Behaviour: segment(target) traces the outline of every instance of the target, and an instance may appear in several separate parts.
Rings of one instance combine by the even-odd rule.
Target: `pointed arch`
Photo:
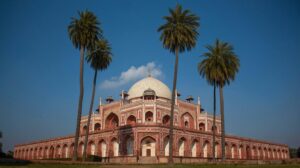
[[[237,152],[238,153],[236,144],[232,144],[231,147],[231,158],[234,159],[239,158],[236,156],[238,156]]]
[[[200,152],[199,147],[199,141],[197,139],[193,139],[191,145],[191,149],[192,157],[196,157],[200,156],[199,150]]]
[[[101,129],[101,124],[99,123],[95,123],[94,127],[94,131],[100,131]]]
[[[72,143],[69,148],[69,157],[72,157],[74,152],[74,143]]]
[[[168,115],[164,115],[163,119],[162,120],[163,125],[168,126],[170,125],[170,116]]]
[[[221,158],[221,152],[222,152],[220,143],[218,142],[216,142],[215,145],[215,157],[217,158]]]
[[[163,139],[164,149],[164,156],[169,156],[169,147],[170,143],[169,145],[170,141],[169,136],[165,136],[164,141]]]
[[[64,144],[62,147],[62,154],[61,158],[69,158],[69,148],[67,144]]]
[[[150,157],[151,155],[151,157],[156,156],[156,142],[155,138],[154,138],[150,136],[148,136],[144,137],[141,141],[141,154],[142,156],[146,156]]]
[[[132,125],[132,126],[136,124],[136,117],[134,115],[130,115],[127,119],[126,125],[127,124],[128,125]]]
[[[205,124],[201,122],[200,124],[199,122],[199,130],[201,131],[205,131]]]
[[[83,155],[84,147],[84,143],[81,141],[78,146],[78,151],[77,149],[78,157],[82,157]]]
[[[55,152],[55,156],[54,154],[55,158],[61,158],[61,146],[58,144],[56,147]]]
[[[115,113],[111,112],[107,117],[105,121],[105,128],[108,129],[113,129],[118,127],[119,125],[119,119],[117,115]]]
[[[145,122],[148,123],[153,122],[154,121],[153,112],[149,111],[148,110],[145,114]]]
[[[188,112],[185,112],[185,113],[181,115],[181,126],[185,128],[194,129],[194,119],[192,115]]]
[[[185,138],[183,137],[179,139],[178,142],[178,155],[181,156],[185,156],[185,152],[187,144],[187,142]]]
[[[116,139],[115,137],[111,139],[111,144],[110,142],[111,146],[110,144],[111,147],[110,152],[111,150],[111,155],[114,156],[119,156],[119,143],[117,139],[117,137]]]
[[[94,142],[94,140],[93,142],[92,140],[88,142],[87,151],[87,155],[96,155],[96,146]]]
[[[105,140],[103,139],[101,139],[98,143],[98,155],[101,157],[107,157],[107,144]]]
[[[251,159],[251,150],[250,146],[246,146],[246,159]]]
[[[49,150],[49,158],[52,159],[54,158],[54,147],[52,145]]]
[[[203,157],[206,158],[210,157],[211,145],[209,141],[207,140],[205,140],[202,147],[203,153]]]

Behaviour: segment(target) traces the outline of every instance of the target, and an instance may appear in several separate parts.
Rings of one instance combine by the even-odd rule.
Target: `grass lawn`
[[[1,166],[0,164],[0,168],[14,168],[12,167],[19,168],[44,168],[42,167],[51,168],[100,168],[149,168],[169,168],[169,166],[167,165],[86,165],[74,164],[70,165],[62,164],[37,164],[31,163],[33,164],[21,165],[17,165]],[[173,167],[176,168],[232,168],[281,168],[300,168],[300,164],[292,165],[293,164],[279,165],[227,165],[212,165],[192,164],[177,164]]]

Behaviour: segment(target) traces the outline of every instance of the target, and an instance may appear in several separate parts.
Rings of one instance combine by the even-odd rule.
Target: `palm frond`
[[[163,45],[163,47],[169,50],[174,53],[177,47],[179,50],[179,52],[183,52],[186,50],[191,50],[196,44],[197,38],[199,34],[197,30],[200,24],[199,23],[199,17],[193,14],[188,10],[183,10],[181,5],[176,5],[175,9],[169,9],[169,11],[170,15],[168,16],[163,17],[163,18],[166,22],[158,28],[157,32],[161,32],[160,40],[162,41]]]
[[[226,42],[223,42],[217,39],[216,40],[214,45],[207,45],[206,48],[209,52],[205,52],[202,56],[205,58],[199,63],[198,64],[198,71],[201,77],[206,78],[207,82],[212,85],[214,84],[214,81],[218,87],[219,86],[229,85],[231,81],[233,81],[235,78],[236,73],[239,71],[240,63],[238,56],[234,53],[233,48],[234,50],[233,46]]]

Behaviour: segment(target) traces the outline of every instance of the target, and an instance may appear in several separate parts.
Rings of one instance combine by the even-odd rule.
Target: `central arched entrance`
[[[152,157],[156,155],[156,150],[155,152],[156,144],[156,140],[154,138],[150,137],[146,137],[142,139],[141,144],[141,155],[143,156]]]

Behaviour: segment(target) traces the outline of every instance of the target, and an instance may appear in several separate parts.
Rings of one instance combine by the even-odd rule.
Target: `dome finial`
[[[151,77],[152,77],[151,73],[151,69],[149,67],[148,69],[147,72],[148,70],[148,75],[146,76]]]

